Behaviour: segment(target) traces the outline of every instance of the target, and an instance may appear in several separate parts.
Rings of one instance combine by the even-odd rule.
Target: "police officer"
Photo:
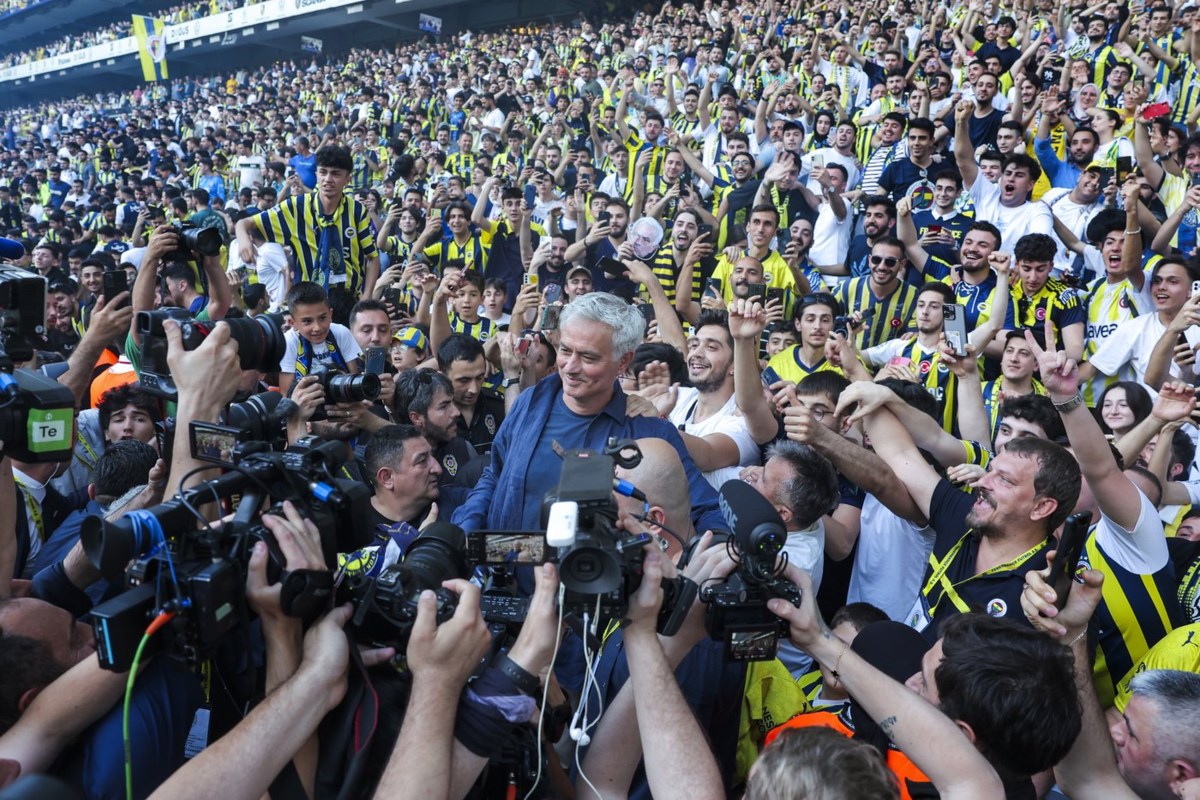
[[[505,403],[501,388],[504,384],[486,385],[488,366],[482,345],[473,337],[463,334],[455,334],[447,338],[438,349],[437,357],[440,371],[449,379],[453,392],[453,401],[460,414],[457,425],[458,434],[469,441],[479,453],[488,453],[505,414]]]

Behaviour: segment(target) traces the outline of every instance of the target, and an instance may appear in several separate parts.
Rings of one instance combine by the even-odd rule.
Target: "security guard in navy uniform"
[[[485,383],[480,392],[469,423],[463,415],[457,419],[459,435],[469,441],[480,455],[489,455],[492,443],[505,416],[504,390],[508,381],[502,383]],[[514,378],[511,383],[517,383]]]

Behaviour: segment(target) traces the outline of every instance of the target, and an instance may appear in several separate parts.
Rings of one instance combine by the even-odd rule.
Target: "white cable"
[[[537,766],[534,782],[522,800],[530,800],[540,781],[543,760],[541,756],[543,729],[549,690],[553,669],[562,639],[561,633],[564,614],[565,587],[560,583],[558,590],[559,609],[556,630],[556,641],[550,664],[550,672],[547,676],[544,685],[542,699],[539,708],[539,716],[537,730],[537,747],[538,751]]]
[[[583,639],[583,646],[585,662],[585,680],[579,709],[583,712],[580,718],[580,727],[585,735],[588,729],[586,707],[590,685],[595,685],[601,704],[603,700],[593,667],[592,655],[589,649],[586,634],[588,630],[588,616],[585,611],[583,617],[585,635]],[[601,793],[585,774],[579,757],[580,743],[576,739],[575,758],[575,765],[580,776],[597,797],[602,797]],[[600,599],[597,595],[597,613],[599,608]],[[593,620],[594,624],[598,624],[598,620]]]

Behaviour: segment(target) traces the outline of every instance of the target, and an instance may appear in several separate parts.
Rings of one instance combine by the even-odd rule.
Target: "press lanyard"
[[[21,493],[30,519],[34,524],[39,542],[44,542],[46,538],[44,526],[44,521],[40,505],[34,498],[30,489],[23,484],[18,479],[17,488]]]
[[[939,563],[931,553],[930,560],[933,571],[921,593],[927,598],[937,583],[941,583],[943,590],[937,601],[929,609],[929,617],[932,618],[942,599],[948,596],[959,611],[964,613],[970,611],[969,607],[957,592],[953,583],[946,577],[946,573],[968,537],[972,535],[969,531],[955,545]],[[959,583],[964,585],[969,581],[1013,569],[1023,563],[1039,551],[1047,546],[1047,542],[1043,540],[1025,552],[1010,560],[964,580]]]

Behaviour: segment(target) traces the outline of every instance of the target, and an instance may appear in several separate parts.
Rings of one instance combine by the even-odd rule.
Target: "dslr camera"
[[[325,404],[347,403],[378,400],[383,386],[378,375],[369,373],[351,374],[323,365],[314,365],[310,373],[317,377],[325,393]],[[319,421],[328,419],[325,407],[321,405],[310,419],[314,421]]]
[[[164,256],[164,261],[183,263],[194,261],[199,262],[203,257],[219,255],[223,242],[221,231],[211,227],[201,227],[189,221],[175,221],[170,224],[179,237],[179,247]]]
[[[142,369],[140,379],[142,387],[155,396],[172,401],[178,400],[178,393],[167,362],[167,340],[163,322],[172,318],[179,324],[185,349],[191,351],[199,347],[218,323],[193,319],[186,310],[177,308],[164,308],[137,313],[137,328],[142,340]],[[241,369],[263,372],[277,371],[286,350],[283,328],[283,316],[278,314],[262,314],[255,317],[224,320],[231,329],[231,338],[237,342],[239,359]]]

